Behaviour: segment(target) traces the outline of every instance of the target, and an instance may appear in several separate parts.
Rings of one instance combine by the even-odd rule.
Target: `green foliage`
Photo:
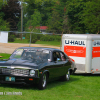
[[[29,33],[31,34],[26,34],[26,40],[27,38],[29,43],[30,41],[30,35],[31,37],[31,43],[35,43],[38,39],[37,38],[37,34]]]
[[[61,36],[53,35],[49,35],[45,34],[47,35],[39,34],[33,34],[32,32],[31,37],[31,43],[34,43],[38,41],[56,41],[60,42],[61,40]],[[30,34],[26,34],[26,40],[27,38],[29,43],[30,40]]]
[[[83,8],[85,7],[86,0],[73,0],[69,1],[69,0],[67,2],[66,10],[67,8],[66,14],[68,17],[68,25],[70,29],[71,33],[85,33],[86,32],[85,28],[86,28],[84,24],[85,23],[80,23],[84,20],[82,18],[81,20]]]
[[[4,12],[1,11],[1,9],[4,3],[5,6],[6,2],[0,1],[0,31],[9,31],[10,30],[10,26],[8,22],[7,21],[3,19],[4,15],[5,15]]]
[[[89,33],[95,33],[93,34],[98,33],[100,33],[100,7],[99,3],[100,5],[100,0],[93,0],[95,1],[91,0],[93,1],[89,1],[84,5],[86,6],[83,11],[83,12],[82,16],[83,14],[82,19],[83,19],[82,22],[83,23],[86,25],[86,28]]]
[[[10,30],[9,25],[9,23],[8,23],[1,18],[0,19],[0,31],[9,31]]]
[[[44,35],[39,39],[42,41],[60,41],[61,40],[61,36],[53,35]]]
[[[51,9],[53,9],[52,14],[49,19],[48,22],[49,31],[53,32],[54,33],[62,33],[63,29],[63,24],[64,18],[63,20],[64,15],[64,11],[65,5],[66,4],[65,1],[61,0],[57,0],[59,1],[56,1],[54,7]]]
[[[15,35],[14,35],[10,33],[8,35],[8,42],[14,42],[15,40]]]
[[[35,11],[33,15],[31,15],[31,19],[27,21],[26,26],[27,27],[33,26],[33,28],[37,26],[40,26],[41,20],[41,16],[40,12],[36,11]]]
[[[10,30],[14,30],[13,31],[17,30],[17,25],[21,15],[20,16],[21,12],[21,11],[20,7],[21,9],[20,4],[18,0],[7,0],[7,3],[8,4],[4,4],[1,9],[0,12],[1,14],[3,11],[4,15],[3,17],[2,15],[3,20],[4,20],[9,23]],[[5,1],[6,1],[6,0],[2,0]],[[6,24],[5,23],[5,25],[6,25]]]
[[[48,32],[57,33],[88,33],[100,33],[100,8],[99,3],[100,5],[100,0],[23,0],[24,17],[23,22],[24,30],[27,31],[35,32],[39,33],[39,30],[36,30],[35,27],[40,26],[48,26]],[[0,25],[0,30],[9,30],[9,26],[11,30],[11,28],[13,28],[17,30],[17,26],[20,32],[21,22],[20,20],[19,22],[20,17],[20,13],[21,9],[18,0],[9,0],[8,1],[7,6],[6,4],[2,5],[3,4],[3,0],[0,1],[0,23],[4,23]],[[48,40],[52,40],[50,36]],[[28,28],[33,27],[30,29]],[[45,40],[44,38],[43,40]],[[4,0],[5,1],[7,0]],[[20,1],[22,0],[19,0]],[[8,22],[10,23],[7,23]]]

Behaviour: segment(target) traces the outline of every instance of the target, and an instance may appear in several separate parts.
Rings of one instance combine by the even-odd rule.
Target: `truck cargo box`
[[[62,51],[63,51],[71,58],[75,61],[75,65],[77,69],[76,72],[83,73],[100,73],[100,35],[96,34],[63,34],[62,39]]]

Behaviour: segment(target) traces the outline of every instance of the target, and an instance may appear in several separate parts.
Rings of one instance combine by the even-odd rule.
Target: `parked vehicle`
[[[76,72],[79,73],[93,73],[91,74],[99,73],[100,75],[100,35],[98,34],[64,34],[62,37],[62,51],[63,51],[71,58],[75,61],[75,65],[77,69]]]
[[[0,61],[0,83],[17,84],[38,84],[38,88],[41,89],[45,89],[48,81],[60,78],[65,81],[70,79],[70,73],[74,71],[72,67],[71,69],[71,64],[73,63],[72,59],[69,58],[65,53],[58,49],[51,48],[33,47],[21,47],[17,49],[12,53],[12,54],[8,60],[4,61]]]

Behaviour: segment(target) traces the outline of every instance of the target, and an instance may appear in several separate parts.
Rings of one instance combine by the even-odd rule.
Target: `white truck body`
[[[63,51],[71,58],[75,61],[75,65],[77,69],[76,72],[81,73],[90,73],[94,74],[96,73],[100,73],[100,35],[96,34],[63,34],[62,39],[62,51]]]

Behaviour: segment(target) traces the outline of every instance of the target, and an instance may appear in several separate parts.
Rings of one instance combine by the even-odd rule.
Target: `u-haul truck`
[[[96,73],[100,73],[100,35],[96,34],[63,34],[62,39],[62,51],[63,51],[71,58],[75,61],[75,65],[77,69],[76,72],[81,73],[90,73],[94,74]]]

